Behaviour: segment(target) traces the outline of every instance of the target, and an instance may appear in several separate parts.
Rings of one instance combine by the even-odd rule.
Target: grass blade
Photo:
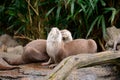
[[[62,7],[59,2],[56,14],[56,24],[57,24],[59,19],[60,13]]]
[[[47,17],[51,14],[49,13],[53,13],[51,12],[56,8],[54,7],[48,11],[45,16],[46,17]]]
[[[73,0],[71,4],[71,16],[73,16],[74,12],[74,0]]]
[[[106,33],[106,29],[105,20],[104,16],[102,16],[102,27],[103,37],[105,37]]]
[[[92,23],[88,32],[86,38],[88,37],[93,29],[93,28],[96,23],[98,19],[98,16]]]

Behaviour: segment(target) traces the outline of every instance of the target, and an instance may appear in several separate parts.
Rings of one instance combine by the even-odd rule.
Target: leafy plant
[[[2,26],[6,26],[4,27],[8,29],[4,32],[8,31],[11,33],[17,34],[18,35],[23,34],[33,39],[40,38],[46,38],[47,35],[50,29],[50,28],[55,26],[61,29],[67,28],[67,29],[71,31],[74,38],[80,38],[78,37],[87,38],[92,37],[96,38],[98,37],[97,35],[99,34],[94,34],[97,30],[101,30],[103,37],[104,37],[106,31],[106,27],[109,25],[114,25],[118,23],[115,23],[116,19],[116,15],[118,15],[119,11],[119,2],[118,5],[116,0],[116,2],[111,0],[110,1],[104,0],[10,0],[4,0],[6,1],[1,1],[0,6],[0,26]],[[2,27],[2,31],[1,29],[0,31],[2,34],[4,30],[4,28]],[[96,35],[96,37],[93,36]],[[115,5],[117,4],[118,6]]]

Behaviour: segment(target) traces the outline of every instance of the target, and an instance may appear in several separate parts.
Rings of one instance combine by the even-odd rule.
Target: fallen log
[[[112,63],[114,63],[116,59],[120,58],[120,51],[103,51],[105,52],[101,52],[94,54],[80,54],[73,56],[68,57],[63,60],[59,65],[55,67],[51,73],[52,74],[49,74],[46,78],[46,80],[65,80],[69,74],[70,74],[73,69],[80,68],[92,65],[99,64],[107,62]]]

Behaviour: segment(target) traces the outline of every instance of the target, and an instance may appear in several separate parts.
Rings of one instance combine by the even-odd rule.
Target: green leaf
[[[67,20],[68,20],[73,16],[69,15],[67,16]]]
[[[98,19],[98,16],[92,23],[88,32],[86,38],[88,37],[93,29],[93,28],[96,23]]]
[[[60,13],[62,6],[60,5],[59,4],[57,9],[56,16],[56,22],[58,22],[60,14]]]
[[[105,4],[104,0],[98,0],[101,2],[102,6],[106,6],[106,2]]]
[[[94,5],[92,0],[89,0],[89,4],[90,3],[92,8],[94,9]]]
[[[66,9],[69,3],[70,5],[71,0],[67,0],[66,4],[65,2],[65,7]],[[63,0],[65,1],[66,1],[66,0]]]
[[[74,17],[73,15],[74,20],[76,16],[81,12],[82,12],[82,9],[78,10],[80,11],[75,12]]]
[[[51,12],[56,8],[54,7],[48,11],[45,16],[46,17],[47,17],[51,14],[49,13],[53,13]]]
[[[81,7],[84,13],[86,12],[86,6],[85,6],[82,4],[80,4]]]
[[[102,15],[100,15],[99,17],[98,15],[97,27],[98,29],[101,24],[102,19],[101,21],[102,18]]]
[[[102,27],[103,37],[105,37],[106,33],[106,29],[105,20],[104,16],[102,16]]]
[[[10,10],[9,9],[8,14],[11,16],[16,16],[16,13],[14,11]]]
[[[111,21],[111,25],[112,24],[115,18],[117,12],[115,8],[112,12],[112,14],[109,20]]]
[[[74,12],[74,0],[73,0],[71,4],[71,16],[73,16]]]
[[[106,8],[102,9],[104,10],[104,13],[109,13],[107,12],[114,11],[116,9],[111,7],[110,8]]]
[[[117,10],[115,8],[111,7],[109,8],[104,8],[105,12],[104,10],[104,13],[112,12],[111,17],[110,15],[109,21],[111,22],[111,26],[113,22],[117,13]]]
[[[8,18],[8,22],[9,22],[15,17],[11,16]]]
[[[87,18],[88,20],[91,15],[92,17],[93,12],[93,9],[90,9],[90,7],[87,11],[87,16],[86,14]]]

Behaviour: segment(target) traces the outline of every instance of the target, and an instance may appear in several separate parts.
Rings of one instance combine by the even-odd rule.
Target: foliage
[[[42,25],[39,24],[43,21],[39,20],[42,18],[41,15],[40,13],[39,15],[38,6],[39,8],[38,2],[39,4],[39,0],[32,0],[34,1],[26,0],[11,0],[11,1],[7,0],[5,1],[4,1],[2,5],[1,4],[0,8],[3,8],[0,13],[1,15],[0,19],[2,28],[4,24],[6,27],[7,25],[6,30],[7,31],[11,32],[9,33],[20,34],[25,34],[23,35],[28,36],[34,39],[37,38],[43,38],[44,36],[44,29]],[[9,1],[9,3],[7,2]],[[4,18],[5,16],[5,20]],[[7,5],[8,4],[10,5]]]
[[[111,22],[110,25],[112,26],[114,22],[115,17],[119,10],[119,9],[114,8],[114,6],[107,7],[107,2],[106,2],[103,0],[59,0],[55,2],[56,4],[56,6],[54,6],[48,11],[47,16],[51,17],[51,14],[54,13],[55,15],[55,16],[52,21],[53,21],[53,25],[55,23],[56,26],[61,26],[62,23],[63,26],[67,26],[64,28],[72,28],[74,33],[74,37],[84,37],[88,38],[88,37],[93,30],[96,29],[100,29],[98,30],[102,29],[103,37],[105,36],[106,28],[106,23],[107,25],[109,21]],[[108,21],[106,15],[108,15],[111,11],[111,15],[107,16],[110,17]],[[56,15],[55,13],[56,11]]]
[[[97,38],[98,37],[96,33],[96,31],[101,30],[100,33],[102,30],[103,37],[105,36],[106,28],[106,26],[110,26],[118,24],[115,22],[119,19],[116,20],[116,15],[119,15],[119,3],[116,3],[120,1],[106,0],[4,0],[6,1],[1,1],[0,6],[0,27],[2,27],[0,31],[2,33],[8,31],[11,33],[18,34],[24,34],[24,35],[34,39],[39,38],[45,38],[51,27],[57,26],[58,27],[61,29],[67,28],[67,29],[71,31],[74,38],[82,37],[84,38],[93,37]],[[6,28],[8,30],[3,30]],[[4,29],[3,27],[4,25]],[[45,33],[46,31],[46,35]]]

